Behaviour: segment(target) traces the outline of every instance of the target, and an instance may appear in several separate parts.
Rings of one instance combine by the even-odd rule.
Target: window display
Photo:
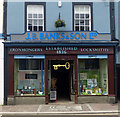
[[[79,89],[80,95],[107,95],[108,93],[108,70],[107,59],[86,59],[84,60],[79,60],[80,64],[80,74],[79,79],[80,79],[79,81],[80,85],[77,85],[81,87]]]
[[[14,70],[14,91],[15,95],[23,96],[30,95],[34,95],[38,96],[40,95],[44,95],[44,63],[43,65],[44,61],[42,60],[35,59],[37,60],[31,59],[18,59],[20,60],[15,60],[14,65],[15,69]]]

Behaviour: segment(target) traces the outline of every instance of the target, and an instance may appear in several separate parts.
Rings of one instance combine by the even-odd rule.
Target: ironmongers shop
[[[114,69],[114,50],[116,45],[116,41],[111,41],[111,34],[102,34],[95,32],[33,32],[27,32],[22,35],[11,35],[11,39],[10,42],[4,42],[5,48],[5,92],[6,100],[7,104],[17,104],[34,103],[32,104],[39,103],[45,103],[47,104],[51,102],[64,101],[64,100],[69,101],[74,101],[75,103],[96,102],[115,102],[115,81],[114,76],[115,78]]]

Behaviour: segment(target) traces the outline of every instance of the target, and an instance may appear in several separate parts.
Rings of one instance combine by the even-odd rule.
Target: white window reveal
[[[91,9],[90,5],[75,5],[74,8],[74,30],[77,31],[91,31]]]
[[[28,5],[27,8],[27,31],[44,31],[44,6],[42,5]]]

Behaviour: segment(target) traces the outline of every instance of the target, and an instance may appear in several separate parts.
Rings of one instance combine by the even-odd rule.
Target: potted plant
[[[66,25],[64,20],[59,19],[55,22],[55,26],[56,28],[61,27],[65,27]]]

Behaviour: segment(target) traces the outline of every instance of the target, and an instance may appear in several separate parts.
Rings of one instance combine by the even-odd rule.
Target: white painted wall
[[[4,102],[4,47],[2,42],[5,40],[1,39],[0,40],[0,104],[1,106]],[[2,34],[3,30],[3,0],[0,0],[0,34]]]

